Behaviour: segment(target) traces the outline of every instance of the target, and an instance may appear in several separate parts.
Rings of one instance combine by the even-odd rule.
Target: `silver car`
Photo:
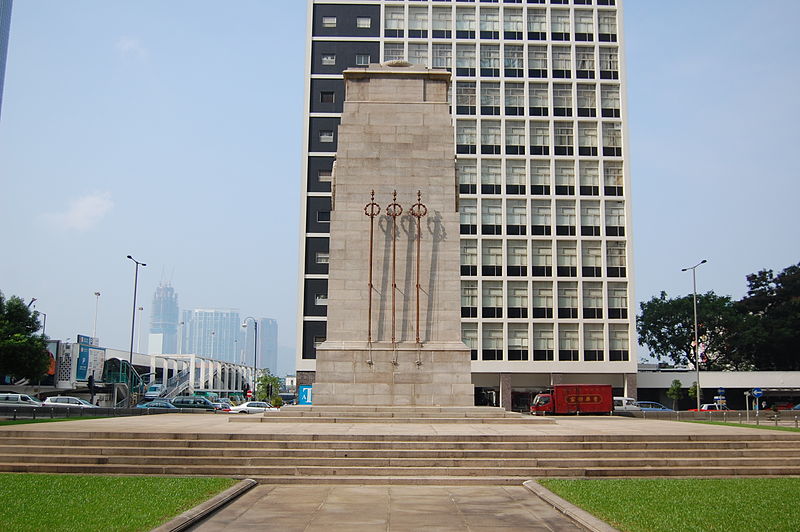
[[[271,404],[261,401],[248,401],[237,406],[231,407],[230,410],[231,413],[243,413],[247,414],[254,413],[262,413],[269,409],[274,409]]]

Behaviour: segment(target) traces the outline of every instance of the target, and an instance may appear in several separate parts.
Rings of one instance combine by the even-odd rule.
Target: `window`
[[[624,180],[623,175],[623,167],[621,163],[615,162],[604,162],[604,194],[607,196],[623,196],[623,191]]]
[[[625,214],[624,203],[621,201],[607,201],[605,205],[606,236],[624,236],[625,232]]]
[[[493,159],[484,159],[481,163],[481,194],[501,194],[501,181],[502,177],[501,170],[501,164],[499,160]]]
[[[387,7],[385,11],[384,34],[388,37],[403,37],[404,33],[404,9],[401,7]]]
[[[456,45],[456,74],[459,76],[475,76],[476,72],[476,54],[474,45],[461,44]]]
[[[553,10],[551,13],[551,36],[552,40],[560,40],[562,41],[570,39],[570,16],[569,11],[563,10]]]
[[[586,319],[598,319],[602,318],[603,299],[602,294],[602,283],[596,282],[587,282],[583,284],[583,317]]]
[[[503,318],[503,293],[502,282],[498,281],[484,281],[482,287],[482,318]]]
[[[571,78],[571,51],[569,47],[553,47],[553,78]]]
[[[459,201],[460,211],[460,234],[470,234],[472,235],[477,234],[477,204],[475,199],[463,199]]]
[[[627,325],[613,324],[609,326],[609,361],[628,361],[629,359],[628,329]]]
[[[506,150],[506,154],[513,155],[524,155],[526,142],[525,135],[525,122],[520,121],[507,120],[505,131],[506,136],[505,140]]]
[[[327,294],[315,294],[315,305],[322,306],[327,306]]]
[[[474,160],[468,161],[458,161],[456,166],[459,183],[459,194],[477,194],[477,168]]]
[[[322,24],[324,28],[335,28],[337,24],[337,17],[333,16],[326,16],[322,17]]]
[[[477,281],[461,281],[461,318],[468,317],[474,318],[477,317],[478,289],[477,286]]]
[[[549,282],[533,282],[533,318],[553,318],[553,293],[552,284]]]
[[[601,218],[600,209],[600,205],[598,201],[581,201],[581,236],[600,236],[600,224]]]
[[[582,251],[582,275],[585,277],[600,277],[602,268],[602,255],[600,242],[586,241],[581,241]]]
[[[592,11],[584,10],[575,10],[575,41],[589,41],[593,40],[594,28],[594,19]]]
[[[603,361],[604,357],[604,346],[603,325],[598,325],[588,324],[584,326],[584,348],[583,352],[584,356],[584,361]]]
[[[579,361],[579,342],[578,329],[577,325],[561,324],[559,327],[559,361]]]
[[[546,161],[533,160],[531,163],[531,194],[536,195],[550,195],[550,164]]]
[[[625,319],[628,317],[627,312],[627,308],[628,304],[627,299],[627,285],[624,283],[614,283],[610,282],[608,285],[608,296],[609,318],[612,319]]]
[[[332,53],[323,53],[321,57],[321,64],[324,66],[332,66],[336,64],[336,55]]]
[[[514,45],[504,45],[504,73],[506,77],[523,77],[524,73],[524,54],[522,46]]]
[[[507,260],[508,264],[507,269],[507,275],[518,277],[527,275],[527,262],[528,245],[526,240],[509,240],[507,243]]]
[[[481,82],[481,114],[488,115],[500,115],[501,97],[500,83],[492,82]]]
[[[356,66],[367,66],[371,63],[371,58],[369,54],[356,54],[355,62]]]
[[[598,156],[598,141],[597,124],[593,122],[579,122],[579,155],[584,156]]]
[[[555,122],[555,155],[573,155],[574,151],[574,130],[572,122]],[[574,195],[574,186],[572,192]]]
[[[463,38],[475,38],[476,22],[475,12],[474,8],[456,8],[456,37],[460,39]]]
[[[581,195],[595,196],[599,195],[599,176],[598,163],[595,161],[579,161],[580,186],[579,191]]]
[[[409,62],[420,65],[428,66],[428,44],[420,44],[410,43],[409,46]]]
[[[501,135],[501,126],[499,121],[491,120],[492,121],[484,120],[481,123],[481,154],[501,154],[501,149],[500,147],[502,142]],[[500,181],[499,176],[500,172],[498,167],[498,175],[497,184],[498,188],[497,193],[500,193],[499,189]]]
[[[523,17],[522,10],[518,9],[512,9],[506,8],[504,11],[504,38],[508,40],[521,40],[523,37]]]
[[[482,359],[485,360],[503,360],[503,329],[502,324],[483,324]]]
[[[417,8],[419,7],[411,7],[409,10],[409,38],[423,38],[427,37],[428,19],[428,11],[427,7]]]
[[[548,85],[544,83],[530,83],[529,88],[529,112],[531,116],[547,116],[548,112],[549,102]]]
[[[435,68],[441,68],[450,70],[452,67],[452,50],[450,45],[438,44],[433,44],[432,67]]]
[[[551,234],[551,226],[552,222],[551,217],[551,207],[549,201],[533,201],[532,206],[532,234],[538,236]]]
[[[313,339],[313,345],[314,349],[318,349],[320,345],[326,341],[326,337],[322,336],[314,336]]]
[[[525,99],[525,90],[524,83],[507,82],[505,85],[505,101],[504,103],[506,115],[515,115],[517,116],[524,115]]]
[[[546,13],[544,9],[528,9],[528,40],[546,40]]]
[[[596,89],[594,84],[579,84],[577,87],[577,97],[578,117],[596,117]]]
[[[462,340],[467,347],[469,347],[471,352],[471,360],[477,360],[478,346],[478,328],[476,323],[462,323],[461,327],[462,329]]]
[[[508,235],[525,235],[527,227],[527,206],[525,200],[519,200],[509,199],[506,204],[506,226]]]
[[[618,52],[616,48],[600,48],[600,75],[601,79],[618,79]]]
[[[548,122],[531,122],[531,154],[536,155],[549,155],[549,142],[550,144],[549,135],[550,135]]]
[[[576,47],[576,77],[583,79],[594,79],[595,61],[594,48],[590,47]]]
[[[315,263],[318,264],[329,264],[329,252],[316,252],[315,255]]]
[[[599,24],[599,40],[606,42],[617,42],[617,31],[616,14],[612,11],[606,11],[604,10],[599,12],[598,16]]]
[[[371,17],[361,16],[356,18],[356,27],[362,29],[367,29],[371,28],[371,25],[372,21]]]
[[[482,275],[489,276],[502,276],[502,243],[498,240],[484,240],[482,243],[482,255],[481,259],[482,265]]]
[[[577,277],[577,250],[575,242],[571,242],[557,241],[557,276],[564,277]]]
[[[572,86],[568,84],[553,84],[553,100],[554,116],[572,116],[572,108],[573,104],[572,99]]]
[[[384,61],[389,62],[387,61],[404,60],[405,58],[404,46],[403,43],[384,43]]]
[[[607,277],[626,277],[626,253],[625,242],[621,241],[609,241],[606,243],[607,259]]]
[[[334,140],[334,134],[333,130],[319,130],[319,143],[332,143]]]
[[[494,200],[484,199],[481,204],[481,218],[482,226],[481,230],[483,235],[497,235],[502,234],[502,207],[501,200]]]
[[[574,161],[569,161],[557,160],[555,164],[555,189],[557,195],[575,195],[575,178]]]
[[[461,243],[460,261],[461,265],[461,276],[473,276],[477,275],[477,240],[462,240]]]
[[[506,194],[513,195],[526,193],[527,172],[526,168],[526,164],[524,160],[512,160],[510,159],[506,161]]]
[[[500,50],[498,45],[480,45],[480,70],[481,76],[492,77],[499,77],[500,73]]]
[[[554,343],[553,325],[548,324],[537,324],[533,325],[533,361],[553,361]]]
[[[603,156],[622,156],[622,136],[621,123],[615,122],[605,122],[602,124],[603,134]]]
[[[438,7],[433,7],[432,33],[433,39],[440,38],[451,38],[452,34],[451,25],[452,27],[451,10],[449,7],[444,8]]]
[[[332,170],[326,169],[320,169],[318,172],[318,181],[321,182],[332,182]]]
[[[508,360],[528,360],[529,356],[528,351],[528,328],[527,324],[512,323],[508,325]]]
[[[575,230],[576,220],[575,206],[574,201],[556,201],[556,235],[563,236],[575,236],[576,232]]]
[[[334,103],[335,99],[335,93],[332,91],[321,91],[320,94],[320,102],[323,103]]]
[[[528,59],[529,63],[529,76],[533,78],[547,78],[548,62],[547,46],[529,46],[529,55]]]
[[[475,121],[458,120],[456,127],[456,135],[457,153],[462,154],[476,154],[477,132],[477,127]]]
[[[480,10],[480,39],[498,39],[500,26],[499,21],[499,13],[497,8],[490,8],[482,7]]]
[[[534,241],[532,244],[532,272],[533,276],[552,276],[552,248],[550,242],[542,242]]]
[[[330,223],[331,215],[330,211],[317,211],[316,215],[318,224],[319,223]]]
[[[602,117],[620,117],[620,95],[619,86],[615,85],[601,85],[601,99]]]

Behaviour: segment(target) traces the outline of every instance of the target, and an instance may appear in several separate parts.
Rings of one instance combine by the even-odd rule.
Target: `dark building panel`
[[[337,130],[340,122],[340,118],[316,117],[310,118],[309,129],[309,152],[335,152],[337,148],[338,134]]]
[[[345,94],[344,89],[344,81],[339,79],[311,79],[310,113],[341,113],[343,108],[343,103]]]
[[[330,229],[331,201],[331,197],[307,197],[307,204],[306,232],[313,233],[329,233]]]
[[[380,16],[380,6],[336,4],[328,5],[315,5],[313,19],[313,36],[378,37],[381,25]],[[327,17],[327,21],[322,20]]]
[[[326,327],[327,323],[323,321],[303,321],[302,354],[302,359],[316,359],[316,354],[315,343],[317,343],[324,340],[326,336]]]
[[[327,316],[327,301],[328,279],[306,279],[304,289],[304,316]]]
[[[309,157],[307,169],[307,190],[310,192],[330,192],[331,190],[333,164],[335,160],[334,157]]]
[[[312,74],[341,74],[345,69],[358,66],[365,66],[369,63],[379,63],[379,44],[375,42],[321,41],[313,41],[312,46]]]
[[[324,262],[327,258],[329,251],[329,239],[324,237],[307,237],[306,240],[305,274],[327,274],[329,270],[327,262]]]

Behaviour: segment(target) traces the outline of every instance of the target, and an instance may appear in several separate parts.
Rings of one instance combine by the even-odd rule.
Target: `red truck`
[[[591,384],[571,384],[569,385],[554,385],[552,390],[546,393],[540,393],[535,396],[530,408],[531,414],[536,415],[569,414],[586,414],[613,413],[613,397],[611,385]]]

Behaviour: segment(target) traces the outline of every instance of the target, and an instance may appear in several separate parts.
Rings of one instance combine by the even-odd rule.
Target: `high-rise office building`
[[[11,13],[13,0],[0,0],[0,116],[2,112],[2,105],[4,81],[7,53],[10,31],[10,27]]]
[[[245,334],[245,346],[242,363],[249,366],[253,364],[256,355],[258,362],[257,368],[261,369],[269,369],[273,375],[277,375],[277,351],[278,325],[277,320],[269,318],[260,318],[258,321],[258,348],[257,353],[254,353],[254,330],[249,321]]]
[[[151,315],[151,322],[148,346],[148,353],[153,354],[168,353],[166,354],[178,353],[178,337],[179,315],[178,297],[172,286],[168,283],[160,283],[154,294]]]
[[[182,332],[181,353],[194,354],[227,362],[238,363],[242,358],[242,353],[244,346],[240,315],[238,310],[202,309],[195,309],[182,311]]]
[[[630,180],[626,158],[626,121],[622,9],[617,0],[367,0],[356,2],[310,0],[306,70],[306,136],[302,183],[302,276],[298,317],[297,384],[314,381],[315,347],[326,339],[327,279],[332,186],[338,137],[337,130],[345,98],[342,70],[396,59],[452,72],[451,103],[456,149],[454,155],[459,194],[460,236],[461,260],[461,338],[472,350],[472,375],[477,401],[522,409],[533,393],[558,383],[609,383],[617,393],[635,394],[637,367],[632,306],[630,212]]]

